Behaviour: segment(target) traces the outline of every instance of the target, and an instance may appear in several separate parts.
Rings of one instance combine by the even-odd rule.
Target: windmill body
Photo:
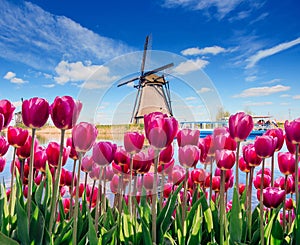
[[[138,79],[138,84],[134,86],[138,90],[135,101],[131,119],[131,123],[143,123],[143,119],[144,115],[153,112],[161,112],[169,116],[173,116],[171,104],[170,92],[169,87],[169,82],[165,79],[164,75],[158,75],[158,72],[162,71],[174,65],[171,63],[148,72],[144,72],[145,61],[148,42],[149,37],[147,36],[145,41],[143,57],[141,69],[141,76],[122,83],[118,85],[118,87],[134,81]]]

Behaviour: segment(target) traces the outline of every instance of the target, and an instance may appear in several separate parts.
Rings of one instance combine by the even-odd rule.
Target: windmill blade
[[[164,70],[173,66],[174,66],[174,63],[171,63],[163,66],[147,72],[142,76],[147,76],[158,72]]]
[[[134,78],[125,82],[118,84],[117,87],[119,87],[127,84],[139,79],[139,77],[135,77],[137,78]]]
[[[149,37],[147,34],[144,46],[144,50],[143,55],[141,67],[141,77],[144,73],[144,72],[146,57],[147,50],[148,48]]]

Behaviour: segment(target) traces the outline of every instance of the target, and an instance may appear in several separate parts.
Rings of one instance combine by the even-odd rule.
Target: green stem
[[[224,243],[224,234],[225,212],[224,194],[225,190],[225,170],[221,170],[221,179],[220,196],[220,219],[220,245],[223,245]]]
[[[80,175],[82,160],[82,153],[80,152],[78,153],[79,157],[79,163],[77,171],[77,176],[76,189],[75,202],[75,206],[73,220],[73,235],[72,242],[73,244],[77,244],[77,232],[78,220],[79,202],[79,191]],[[71,203],[70,205],[72,205]]]
[[[106,211],[106,176],[105,178],[106,174],[106,166],[104,166],[103,171],[103,175],[102,173],[103,179],[103,187],[102,185],[103,190],[102,199],[101,197],[102,203],[102,213],[105,213]]]
[[[212,201],[212,180],[213,172],[212,174],[213,166],[213,159],[211,156],[210,165],[210,186],[209,197],[209,201],[210,205]]]
[[[186,215],[187,205],[187,195],[188,183],[188,179],[189,173],[188,168],[185,168],[186,173],[185,171],[184,189],[184,193],[182,205],[182,225],[184,225]]]
[[[33,181],[33,171],[34,153],[35,133],[36,129],[34,128],[32,128],[32,137],[30,153],[29,171],[28,188],[27,208],[28,226],[29,228],[30,226],[31,208],[32,193]]]
[[[287,181],[288,175],[285,175],[284,188],[285,192],[283,204],[283,231],[285,234],[286,226],[286,211],[285,204],[286,200],[287,186]]]
[[[156,206],[157,200],[157,177],[158,169],[157,171],[158,166],[159,156],[160,150],[158,149],[155,150],[154,168],[154,176],[153,185],[152,202],[152,243],[155,244],[156,244],[156,228],[157,210],[157,204]]]
[[[89,209],[91,210],[92,206],[92,204],[94,192],[96,181],[95,179],[93,182],[92,190],[90,196],[89,200],[90,199]]]
[[[271,187],[275,186],[274,185],[274,153],[271,158]]]
[[[236,168],[236,183],[235,181],[236,185],[236,189],[239,190],[239,165],[238,167],[239,163],[239,159],[240,145],[241,142],[239,141],[237,141],[237,145],[236,156],[236,164],[235,162]]]
[[[165,181],[164,168],[164,164],[162,164],[162,169],[161,174],[162,180],[161,184],[162,188],[161,187],[161,192],[159,201],[160,209],[162,209],[163,202],[164,198],[164,189]]]
[[[132,206],[132,196],[131,189],[132,183],[133,167],[133,154],[130,154],[130,170],[129,174],[130,174],[128,193],[128,203],[129,213],[131,217],[132,215],[132,211],[133,213]]]
[[[252,210],[252,185],[253,179],[254,167],[251,167],[250,172],[249,181],[247,197],[248,202],[247,206],[248,220],[248,231],[249,239],[251,239],[252,231],[251,233],[252,221],[252,214],[251,216]]]
[[[73,169],[72,174],[72,179],[70,193],[70,210],[69,217],[71,218],[73,214],[73,195],[74,181],[76,166],[76,160],[74,159]],[[77,182],[81,180],[77,179]]]
[[[13,197],[12,195],[14,195],[14,179],[15,173],[14,175],[15,171],[15,159],[16,151],[16,147],[14,147],[13,155],[12,166],[11,180],[10,189],[11,190],[10,194],[9,209],[9,214],[12,218],[13,213],[12,215],[12,203],[11,201]]]
[[[295,161],[295,184],[296,200],[296,209],[298,209],[299,195],[299,179],[298,168],[299,152],[299,144],[296,144]],[[296,221],[296,225],[297,227],[297,223]],[[298,213],[297,211],[296,213]]]
[[[97,199],[95,209],[96,207],[95,216],[95,225],[96,235],[98,231],[98,225],[100,209],[101,203],[100,204],[101,190],[101,182],[102,172],[103,170],[101,165],[100,170],[100,171],[98,183],[98,188]]]
[[[59,194],[59,186],[61,174],[62,164],[63,157],[64,141],[65,131],[66,130],[62,129],[61,130],[60,150],[60,151],[58,163],[58,166],[55,172],[55,181],[53,191],[53,197],[51,203],[51,209],[49,225],[49,233],[50,237],[52,236],[53,228],[54,223],[56,219],[56,210]]]
[[[260,186],[260,234],[261,244],[259,245],[264,245],[264,216],[263,199],[263,190],[264,176],[264,172],[265,158],[263,158],[262,165],[261,181]]]

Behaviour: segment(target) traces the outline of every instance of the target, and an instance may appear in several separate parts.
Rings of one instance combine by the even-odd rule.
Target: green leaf
[[[0,233],[0,244],[11,245],[18,245],[19,243],[5,235],[1,232]]]
[[[43,192],[44,188],[45,180],[42,180],[40,184],[37,188],[35,194],[35,200],[36,204],[40,207],[43,203]]]
[[[67,239],[70,243],[72,240],[72,235],[73,231],[72,229],[73,219],[71,219],[68,223],[64,222],[61,222],[61,227],[62,227],[61,231],[57,233],[58,235],[55,240],[54,243],[54,245],[59,245],[66,241]]]
[[[112,238],[116,235],[117,229],[117,225],[114,226],[109,230],[105,232],[102,236],[102,245],[111,244],[112,244],[111,242]]]
[[[242,216],[240,204],[239,195],[237,190],[235,186],[234,188],[233,197],[232,208],[230,213],[229,228],[230,239],[230,243],[237,243],[241,242],[242,230]]]
[[[29,237],[28,222],[27,218],[27,214],[24,209],[21,205],[19,199],[17,199],[16,202],[16,209],[18,220],[17,218],[18,239],[24,244],[29,244],[30,239]]]
[[[202,224],[201,212],[200,208],[198,205],[196,215],[193,216],[193,223],[192,230],[187,232],[189,233],[187,244],[188,245],[200,244],[201,240],[202,232],[202,227],[201,222]]]
[[[204,214],[204,216],[206,223],[208,232],[211,233],[214,228],[218,228],[220,227],[216,225],[220,222],[218,222],[218,213],[213,202],[211,202],[211,207],[210,209],[208,205],[205,196],[205,194],[202,194],[201,199],[200,197],[202,209]],[[214,216],[215,213],[217,217]],[[216,221],[214,220],[215,218],[216,220]],[[217,212],[213,212],[214,211],[215,211]]]
[[[213,228],[213,232],[215,235],[215,237],[214,237],[217,243],[221,242],[220,241],[220,235],[219,237],[220,231],[220,226],[218,214],[218,211],[215,206],[215,203],[213,201],[210,203],[211,209],[209,209],[207,209],[207,212],[210,213],[210,210],[211,210],[211,216],[209,215],[207,219],[206,215],[204,210],[204,216],[208,227],[209,225],[211,229],[212,228]],[[203,209],[205,208],[202,205]],[[206,199],[205,202],[206,204]],[[211,219],[212,216],[212,221]],[[209,228],[208,229],[209,231]]]
[[[92,245],[97,245],[98,243],[97,235],[96,232],[90,212],[86,212],[88,213],[88,221],[89,227],[87,235],[88,241],[89,239],[89,244]]]
[[[2,230],[3,234],[8,235],[9,231],[8,232],[9,227],[8,222],[9,224],[9,216],[8,203],[7,199],[5,186],[2,183],[0,186],[0,222],[1,232]],[[14,213],[15,198],[13,198],[14,200],[12,204],[13,206],[12,210]],[[11,198],[12,196],[14,194],[11,194]]]
[[[52,196],[52,175],[50,170],[48,164],[46,164],[46,173],[45,190],[45,194],[43,202],[44,207],[43,208],[44,212],[46,225],[50,225],[49,224],[50,218],[50,215],[51,201],[53,197]],[[50,228],[47,226],[48,230]]]
[[[273,225],[273,227],[271,233],[271,240],[270,244],[273,245],[278,245],[282,244],[282,243],[284,236],[283,230],[281,224],[280,226],[280,222],[276,219]]]
[[[34,241],[34,244],[43,244],[44,229],[45,225],[45,221],[43,215],[37,206],[33,203],[32,202],[32,207],[33,211],[31,216],[30,227],[30,240],[31,242]]]
[[[295,225],[294,223],[295,226],[294,227],[294,232],[293,236],[297,244],[298,241],[300,241],[300,201],[299,201],[297,206],[296,209],[296,217],[294,221]]]

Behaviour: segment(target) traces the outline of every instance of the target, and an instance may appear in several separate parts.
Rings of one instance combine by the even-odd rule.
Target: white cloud
[[[282,81],[282,79],[276,78],[277,79],[273,79],[269,81],[265,82],[262,83],[264,84],[272,84],[277,83]]]
[[[24,80],[15,76],[17,75],[13,72],[9,71],[10,72],[7,72],[5,76],[3,78],[10,81],[11,83],[18,84],[23,84],[28,82]]]
[[[296,95],[292,97],[293,99],[300,100],[300,95]]]
[[[281,103],[280,104],[280,105],[285,106],[287,106],[291,104],[287,102],[283,102]]]
[[[194,97],[190,96],[192,97],[186,97],[185,100],[188,101],[193,101],[197,99],[198,98]]]
[[[252,82],[256,80],[257,78],[257,76],[253,75],[254,76],[249,76],[244,79],[248,82]]]
[[[268,49],[260,50],[258,52],[247,59],[248,64],[247,64],[246,68],[248,69],[254,67],[260,60],[273,55],[280,52],[290,48],[296,45],[300,44],[300,37],[296,39],[289,42],[282,43],[277,45],[273,47]]]
[[[162,6],[169,8],[181,7],[188,8],[194,10],[205,10],[212,9],[216,8],[218,16],[218,18],[222,19],[225,16],[230,12],[236,8],[243,0],[191,0],[165,0],[164,5]]]
[[[212,89],[207,87],[202,87],[201,89],[196,92],[201,93],[206,93],[212,91]]]
[[[43,84],[45,85],[41,85],[46,88],[51,88],[55,87],[55,84]]]
[[[189,48],[182,51],[181,52],[182,55],[190,56],[195,55],[200,55],[211,54],[216,55],[223,52],[226,52],[227,50],[219,46],[213,46],[209,47],[206,47],[201,49],[197,47],[195,48]]]
[[[47,71],[52,70],[55,66],[62,58],[68,60],[74,61],[79,60],[91,60],[95,63],[101,63],[119,55],[133,50],[122,42],[101,36],[93,32],[70,19],[64,16],[56,16],[44,10],[31,2],[25,1],[16,4],[11,1],[4,0],[0,0],[0,58],[8,60],[18,61],[36,69]]]
[[[292,96],[288,94],[283,94],[278,97],[285,98],[291,97]]]
[[[252,97],[265,96],[276,93],[290,90],[290,86],[277,85],[275,86],[267,87],[269,86],[261,87],[255,87],[244,90],[243,90],[241,94],[234,95],[235,98],[240,97],[244,98],[247,97]]]
[[[173,69],[173,71],[179,74],[181,74],[183,75],[193,71],[205,68],[205,66],[209,64],[209,62],[205,60],[198,58],[194,60],[189,60],[185,62],[180,63],[178,66]]]
[[[261,106],[272,105],[273,103],[274,102],[266,101],[264,102],[250,102],[243,104],[246,106]]]
[[[109,68],[102,65],[93,65],[89,63],[86,65],[79,61],[79,62],[70,63],[67,61],[61,61],[56,67],[55,69],[57,76],[54,77],[54,79],[57,83],[62,85],[69,82],[77,82],[88,81],[82,85],[85,88],[89,89],[96,88],[100,88],[104,83],[106,87],[110,83],[114,81],[119,78],[116,76],[111,76]]]

